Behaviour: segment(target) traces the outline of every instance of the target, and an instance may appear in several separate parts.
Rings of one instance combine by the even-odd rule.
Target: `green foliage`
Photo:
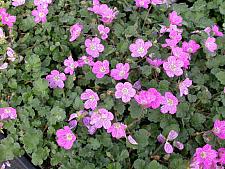
[[[20,61],[10,64],[6,70],[0,70],[0,107],[9,106],[16,107],[18,114],[17,120],[4,122],[4,127],[7,131],[7,138],[0,141],[0,162],[18,157],[26,153],[32,158],[32,163],[43,168],[62,169],[126,169],[130,168],[139,169],[186,169],[196,147],[201,146],[206,143],[202,135],[195,134],[212,129],[213,120],[225,118],[225,97],[223,90],[225,83],[225,37],[217,37],[218,50],[215,56],[213,56],[201,48],[198,53],[192,56],[190,68],[185,71],[183,76],[176,78],[168,78],[162,70],[156,69],[148,64],[145,59],[130,57],[129,46],[135,39],[140,38],[151,41],[153,45],[149,52],[162,59],[167,58],[171,53],[160,45],[164,42],[165,35],[159,38],[160,25],[169,25],[167,18],[169,13],[173,10],[177,11],[183,18],[183,42],[192,39],[203,46],[206,37],[205,33],[190,33],[196,30],[201,30],[216,23],[225,31],[225,0],[189,0],[185,3],[176,3],[169,6],[165,5],[152,6],[148,14],[146,9],[137,9],[133,0],[100,0],[112,7],[116,7],[119,11],[117,18],[113,23],[108,25],[111,30],[108,40],[103,42],[105,50],[97,60],[110,60],[110,69],[114,69],[116,64],[126,62],[130,64],[131,69],[128,81],[133,83],[140,79],[143,89],[156,88],[163,94],[170,90],[180,101],[175,115],[162,114],[159,109],[145,109],[137,104],[133,99],[127,105],[114,97],[115,86],[117,82],[108,76],[98,80],[87,65],[76,70],[74,75],[68,75],[64,89],[50,89],[45,77],[52,69],[64,70],[63,62],[71,53],[75,60],[86,54],[84,42],[87,37],[98,35],[97,27],[100,23],[99,18],[86,9],[91,6],[91,0],[84,1],[78,0],[55,0],[49,7],[48,21],[44,24],[36,24],[30,12],[34,9],[33,0],[20,7],[9,7],[9,13],[17,16],[17,21],[13,29],[13,40],[12,47],[18,55],[24,58]],[[83,109],[84,105],[79,96],[87,87],[96,91],[100,97],[99,106],[107,109],[115,115],[117,121],[123,121],[128,127],[127,133],[133,136],[139,145],[132,145],[124,139],[117,140],[111,137],[106,131],[101,129],[93,136],[88,135],[87,129],[80,122],[75,131],[77,139],[72,149],[67,151],[57,147],[55,131],[66,125],[70,114]],[[185,149],[181,151],[176,151],[171,155],[165,155],[162,148],[156,151],[160,145],[155,138],[161,133],[166,136],[171,129],[179,132],[178,140],[184,143]],[[190,88],[188,96],[179,97],[178,83],[186,77],[193,79],[193,84]],[[79,22],[84,25],[83,34],[74,42],[69,42],[70,26]],[[0,41],[0,55],[4,54],[7,47],[4,41]],[[217,148],[225,145],[224,141],[212,142]]]

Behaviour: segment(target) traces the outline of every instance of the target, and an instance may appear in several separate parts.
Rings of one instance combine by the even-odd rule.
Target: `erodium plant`
[[[188,0],[182,3],[166,0],[45,0],[26,1],[22,0],[15,0],[7,2],[0,1],[0,93],[0,131],[5,134],[6,138],[0,141],[0,160],[5,168],[7,161],[24,154],[30,155],[32,163],[45,169],[49,168],[72,169],[82,168],[87,169],[101,168],[112,169],[168,169],[222,169],[225,164],[225,70],[225,38],[223,34],[225,25],[225,2],[221,0]]]

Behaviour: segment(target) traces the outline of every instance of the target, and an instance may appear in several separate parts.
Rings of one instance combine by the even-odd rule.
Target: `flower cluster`
[[[136,6],[137,7],[141,7],[147,9],[148,8],[150,4],[157,5],[164,4],[168,1],[166,0],[135,0]]]
[[[168,135],[166,139],[162,134],[158,135],[157,139],[159,143],[160,142],[162,144],[164,144],[164,148],[165,152],[169,154],[173,153],[174,149],[173,147],[174,145],[174,147],[179,148],[177,149],[181,150],[185,147],[184,146],[181,142],[177,141],[174,141],[178,136],[178,133],[176,131],[172,130],[171,130]],[[169,143],[170,142],[172,142],[173,140],[173,142],[173,146]]]
[[[225,148],[219,148],[217,151],[213,149],[211,145],[207,144],[201,148],[197,148],[194,155],[191,163],[190,166],[191,169],[203,168],[204,169],[223,169],[219,167],[225,165]]]
[[[12,28],[14,23],[16,22],[16,16],[13,16],[8,13],[7,13],[5,8],[0,8],[0,19],[2,23],[2,24],[6,25],[10,28]]]
[[[88,8],[88,9],[101,17],[101,21],[107,24],[112,23],[114,19],[115,19],[118,12],[116,8],[112,9],[110,7],[109,8],[107,4],[102,4],[98,1],[100,0],[93,0],[93,6],[92,8]]]
[[[52,1],[53,0],[34,0],[34,4],[37,8],[32,11],[32,15],[35,17],[34,20],[36,23],[40,23],[40,22],[44,23],[47,22],[47,18],[46,17],[48,13],[48,7],[50,3],[51,5]]]

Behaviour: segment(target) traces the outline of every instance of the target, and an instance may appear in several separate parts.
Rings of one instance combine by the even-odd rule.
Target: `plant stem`
[[[152,6],[150,6],[146,15],[144,21],[142,28],[143,29],[146,22],[148,16],[150,12]]]

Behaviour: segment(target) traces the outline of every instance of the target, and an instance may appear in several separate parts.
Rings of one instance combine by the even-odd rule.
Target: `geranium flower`
[[[109,61],[107,60],[102,61],[104,62],[98,61],[93,64],[92,72],[96,75],[97,78],[102,78],[107,74],[109,73]]]
[[[59,87],[60,88],[64,88],[64,82],[66,79],[66,77],[64,73],[61,73],[57,70],[52,70],[50,75],[48,75],[47,74],[46,79],[49,83],[49,87],[51,88],[55,88]]]
[[[168,0],[151,0],[151,4],[155,5],[159,5],[167,3]]]
[[[163,64],[163,67],[166,72],[166,73],[169,77],[180,76],[183,74],[183,70],[181,69],[184,65],[183,61],[182,61],[178,59],[174,56],[169,56],[167,60],[167,62],[166,60]]]
[[[215,120],[213,129],[212,130],[215,135],[221,139],[223,139],[224,141],[225,137],[225,121]]]
[[[184,81],[180,82],[179,86],[180,94],[181,98],[183,95],[188,95],[188,86],[189,88],[192,84],[192,80],[191,80],[188,78],[187,77]]]
[[[213,25],[212,28],[213,33],[214,31],[215,36],[222,37],[223,35],[223,33],[219,31],[219,27],[217,25]]]
[[[161,103],[163,106],[161,108],[161,112],[165,114],[165,113],[174,114],[175,114],[177,110],[178,100],[171,92],[167,92],[166,91],[165,96],[162,97],[162,99]]]
[[[151,0],[135,0],[136,6],[137,7],[142,7],[146,9],[148,8],[150,3],[151,3]]]
[[[199,166],[201,166],[205,169],[211,169],[212,164],[213,164],[216,159],[218,154],[217,151],[213,150],[211,145],[207,144],[201,148],[197,148],[195,153],[194,156],[195,161],[201,165]]]
[[[71,129],[67,126],[66,126],[62,129],[57,130],[56,134],[57,138],[57,144],[61,147],[67,150],[71,149],[73,145],[73,144],[76,140],[76,136],[72,133]]]
[[[104,40],[108,38],[108,34],[110,31],[109,27],[105,27],[104,25],[98,25],[98,30],[101,36],[101,40],[102,38]]]
[[[149,108],[156,109],[159,107],[160,107],[161,102],[162,98],[161,94],[154,88],[149,88],[148,91],[143,91],[145,90],[140,91],[139,93],[134,96],[136,97],[134,97],[138,104],[139,104],[145,107],[145,108]]]
[[[73,56],[69,56],[67,60],[66,58],[64,61],[64,65],[67,67],[64,69],[64,71],[66,74],[70,74],[70,75],[74,74],[74,69],[78,67],[78,62],[74,61],[72,57]]]
[[[2,24],[6,25],[11,28],[13,27],[13,25],[16,21],[16,16],[13,16],[5,12],[7,11],[3,9],[5,8],[0,8],[3,10],[0,11],[1,19]]]
[[[46,17],[48,13],[48,9],[46,8],[41,7],[43,6],[38,6],[37,9],[32,11],[32,15],[36,18],[33,20],[37,23],[42,22],[43,23],[47,22],[47,18]]]
[[[181,16],[178,16],[176,11],[174,11],[170,13],[169,16],[169,20],[171,24],[179,26],[182,26],[182,22],[183,20]]]
[[[116,80],[118,80],[127,79],[129,75],[130,65],[128,63],[122,64],[124,63],[119,63],[117,64],[116,65],[116,69],[112,69],[111,71],[111,75],[110,73],[111,77],[112,77]]]
[[[147,54],[148,50],[152,45],[153,44],[149,41],[145,42],[144,41],[143,39],[138,39],[134,42],[136,43],[134,43],[129,46],[129,50],[130,50],[132,54],[130,55],[133,57],[143,57]]]
[[[190,64],[191,57],[189,53],[183,51],[183,49],[179,47],[172,47],[171,50],[172,48],[172,52],[173,54],[176,58],[184,63],[184,66],[182,66],[186,69],[188,69],[188,68]]]
[[[90,56],[81,56],[83,57],[79,58],[78,63],[78,67],[83,67],[85,65],[93,66],[94,62],[92,57]]]
[[[136,93],[136,91],[133,87],[131,83],[128,82],[122,83],[121,82],[119,83],[115,86],[116,90],[115,94],[115,98],[119,99],[120,97],[124,103],[126,103],[130,101],[132,97],[134,97]]]
[[[155,58],[157,59],[152,59],[148,58],[146,59],[149,64],[156,68],[158,68],[162,65],[164,61],[160,59]]]
[[[98,38],[96,37],[92,39],[87,39],[85,40],[86,52],[94,58],[95,58],[99,57],[100,53],[104,51],[104,47],[101,43],[101,40]]]
[[[205,40],[205,45],[208,50],[213,53],[215,52],[216,49],[217,51],[217,44],[215,43],[216,39],[212,37],[208,37],[206,41]]]
[[[16,119],[17,118],[17,114],[16,109],[15,109],[11,107],[7,107],[3,108],[0,108],[0,120],[12,119]]]
[[[86,101],[84,105],[84,106],[86,109],[90,109],[90,107],[93,111],[97,106],[97,102],[99,101],[99,97],[98,97],[97,93],[96,93],[90,89],[86,89],[85,92],[84,91],[81,95],[81,100],[86,100]]]
[[[13,6],[18,7],[16,6],[20,6],[24,4],[25,4],[25,0],[11,0],[13,1],[12,4]]]
[[[109,129],[107,128],[111,127],[111,122],[114,118],[113,114],[107,110],[103,108],[96,110],[91,114],[91,119],[90,124],[95,126],[96,128],[100,128],[102,127],[106,129]]]
[[[95,133],[97,130],[97,128],[93,125],[90,124],[91,118],[92,117],[87,116],[85,117],[84,117],[82,121],[84,125],[85,125],[88,130],[88,133],[91,135],[95,134]]]
[[[190,40],[189,42],[183,42],[182,44],[182,48],[184,52],[192,53],[193,54],[197,52],[198,50],[199,48],[200,50],[200,45],[195,42],[194,40]]]
[[[126,131],[125,131],[127,127],[127,126],[122,123],[118,122],[117,123],[113,123],[113,125],[109,128],[107,129],[107,133],[111,133],[112,137],[117,138],[115,139],[119,139],[123,137],[126,137]]]
[[[77,39],[80,35],[83,29],[83,25],[82,25],[78,23],[75,24],[70,27],[70,32],[71,36],[69,40],[71,42]]]

